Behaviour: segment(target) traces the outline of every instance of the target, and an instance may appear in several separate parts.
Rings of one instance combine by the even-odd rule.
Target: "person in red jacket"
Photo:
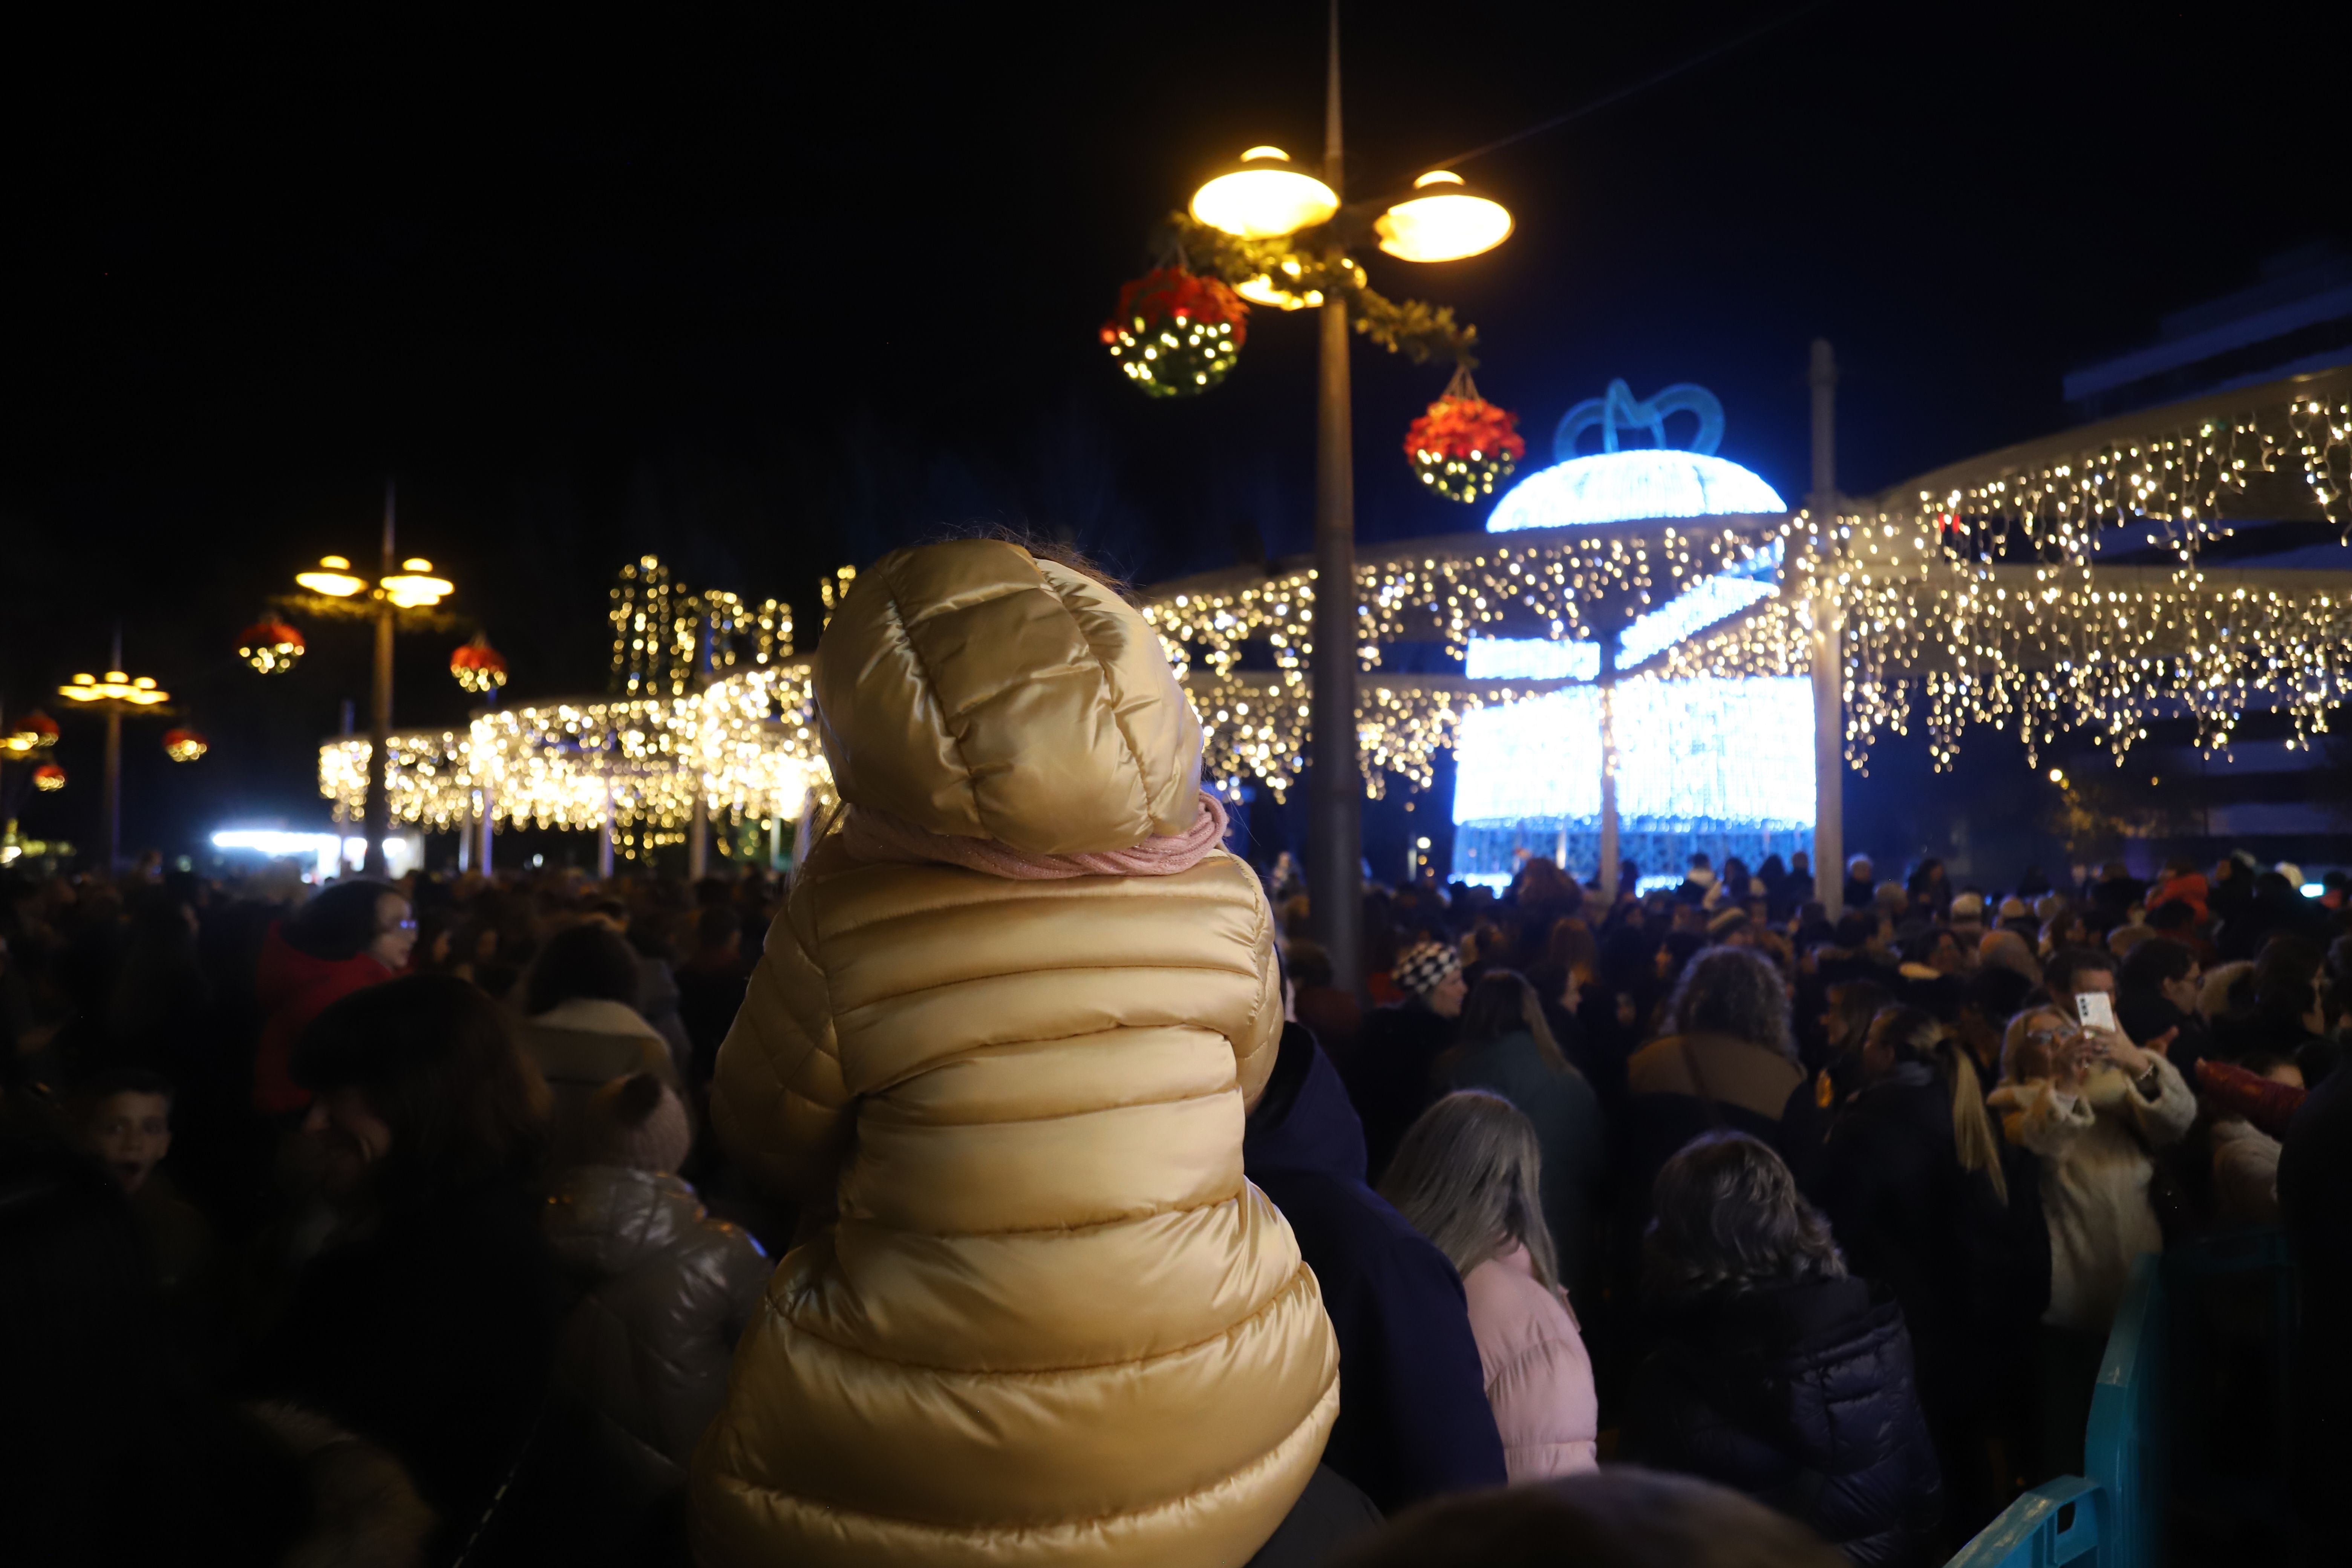
[[[289,919],[271,924],[257,966],[256,994],[267,1016],[257,1048],[254,1099],[257,1110],[270,1116],[303,1110],[311,1097],[291,1077],[289,1066],[293,1043],[311,1019],[345,994],[388,980],[407,968],[416,939],[416,923],[409,902],[397,889],[383,882],[353,879],[334,883]]]

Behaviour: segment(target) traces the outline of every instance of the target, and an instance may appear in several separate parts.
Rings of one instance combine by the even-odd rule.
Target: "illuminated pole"
[[[1833,921],[1842,914],[1844,869],[1843,826],[1843,741],[1842,614],[1828,577],[1821,574],[1811,604],[1811,633],[1810,658],[1815,723],[1816,825],[1814,834],[1815,895]],[[1834,451],[1834,393],[1837,374],[1831,343],[1822,338],[1811,343],[1809,380],[1811,394],[1812,487],[1808,504],[1814,519],[1819,550],[1824,561],[1833,547],[1837,511]]]
[[[100,837],[101,863],[110,877],[119,870],[121,862],[119,810],[121,788],[121,715],[119,707],[110,705],[107,709],[102,786]],[[117,667],[121,664],[118,636]]]
[[[371,737],[363,823],[366,840],[362,876],[382,879],[388,872],[384,842],[389,830],[388,751],[392,721],[394,625],[394,605],[380,585],[377,592]],[[397,571],[394,548],[394,492],[393,483],[387,479],[379,584]]]
[[[476,858],[478,872],[487,879],[493,874],[493,856],[492,851],[495,813],[495,800],[492,786],[486,781],[479,791],[478,843]]]
[[[1334,967],[1334,984],[1352,994],[1361,981],[1361,784],[1356,729],[1357,649],[1350,371],[1346,304],[1335,289],[1322,305],[1318,407],[1315,559],[1317,571],[1310,694],[1311,784],[1307,867],[1311,922]],[[1329,26],[1324,179],[1334,194],[1344,196],[1338,2],[1331,0]],[[1330,258],[1340,264],[1343,254],[1335,246]]]
[[[698,755],[690,770],[694,792],[688,830],[688,875],[690,881],[698,881],[707,874],[709,826],[708,797]],[[698,693],[706,696],[711,680],[712,646],[709,610],[707,606],[699,620],[694,684]]]
[[[1605,638],[1601,650],[1604,665],[1597,683],[1600,710],[1601,755],[1598,888],[1604,910],[1613,906],[1620,889],[1621,832],[1617,796],[1614,695],[1617,683],[1615,638]]]

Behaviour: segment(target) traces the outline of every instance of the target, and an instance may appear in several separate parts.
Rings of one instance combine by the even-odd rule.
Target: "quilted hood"
[[[861,575],[824,633],[814,664],[821,740],[842,797],[853,805],[887,812],[939,834],[996,839],[1029,854],[1065,855],[1124,849],[1186,829],[1198,815],[1200,724],[1153,632],[1139,612],[1098,582],[1006,542],[971,539],[891,552]]]

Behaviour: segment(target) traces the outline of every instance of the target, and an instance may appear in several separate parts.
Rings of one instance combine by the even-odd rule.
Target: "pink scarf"
[[[887,813],[863,806],[850,806],[841,834],[845,849],[856,859],[868,862],[937,863],[958,866],[1003,879],[1024,880],[1061,879],[1087,876],[1166,876],[1191,869],[1220,847],[1227,828],[1227,813],[1214,795],[1205,791],[1200,794],[1201,810],[1190,827],[1181,834],[1152,837],[1132,848],[1072,855],[1032,855],[996,840],[935,833]]]

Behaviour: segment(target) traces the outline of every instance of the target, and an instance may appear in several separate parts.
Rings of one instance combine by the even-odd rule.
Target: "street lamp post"
[[[113,643],[113,665],[101,679],[84,672],[58,690],[77,710],[101,713],[107,720],[100,803],[100,865],[110,877],[121,867],[120,811],[122,718],[127,714],[169,715],[170,710],[162,706],[170,697],[152,677],[128,675],[122,668],[121,631],[118,626]]]
[[[1324,165],[1319,182],[1273,147],[1252,148],[1234,168],[1203,184],[1190,207],[1194,222],[1248,241],[1282,240],[1314,229],[1325,287],[1292,293],[1273,270],[1250,278],[1246,267],[1229,275],[1243,298],[1287,309],[1319,305],[1315,538],[1316,577],[1309,662],[1309,818],[1307,877],[1311,921],[1343,990],[1360,985],[1362,787],[1356,720],[1360,629],[1355,585],[1349,291],[1343,282],[1351,279],[1369,305],[1381,302],[1360,289],[1363,274],[1347,256],[1348,240],[1376,232],[1381,251],[1412,261],[1444,261],[1482,254],[1508,237],[1513,221],[1500,204],[1472,191],[1450,170],[1424,173],[1410,194],[1394,201],[1345,207],[1339,0],[1331,0],[1328,21]],[[1454,333],[1449,312],[1440,311],[1417,327],[1371,317],[1366,327],[1393,349],[1407,336]],[[1283,274],[1304,277],[1299,257],[1280,262]],[[1466,359],[1468,333],[1452,346]]]
[[[1310,670],[1311,784],[1307,867],[1310,918],[1343,992],[1351,994],[1360,985],[1361,879],[1361,786],[1356,721],[1358,663],[1352,452],[1352,394],[1347,301],[1336,289],[1327,295],[1319,324],[1315,526],[1317,580]],[[1325,178],[1335,196],[1345,198],[1338,4],[1331,0],[1327,68]],[[1335,242],[1328,251],[1333,263],[1344,265],[1344,249]]]
[[[399,610],[429,610],[454,591],[452,583],[435,575],[429,560],[397,561],[395,548],[395,491],[387,480],[378,574],[370,579],[354,574],[346,557],[324,556],[316,568],[295,574],[298,584],[329,600],[351,601],[352,609],[373,619],[374,634],[369,763],[362,826],[367,841],[362,873],[374,878],[386,874],[384,841],[389,833],[390,811],[387,780],[389,739],[392,728],[394,638]]]

